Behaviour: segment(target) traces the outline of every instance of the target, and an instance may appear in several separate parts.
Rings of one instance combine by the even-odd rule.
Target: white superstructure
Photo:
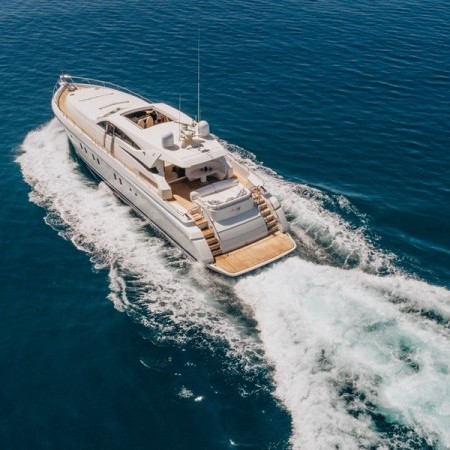
[[[166,104],[151,102],[121,88],[101,82],[64,75],[60,77],[52,101],[53,112],[63,126],[77,154],[97,176],[106,182],[122,200],[129,204],[168,238],[193,258],[228,276],[237,276],[273,261],[293,251],[296,245],[288,233],[288,224],[278,201],[265,190],[260,179],[239,163],[210,132],[209,124],[205,121],[197,122],[182,112]]]

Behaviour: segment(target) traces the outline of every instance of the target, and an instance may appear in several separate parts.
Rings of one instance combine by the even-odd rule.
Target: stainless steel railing
[[[149,103],[153,103],[155,102],[131,90],[111,82],[89,78],[77,76],[73,76],[69,74],[65,74],[60,76],[58,80],[53,89],[53,95],[64,83],[69,84],[76,84],[74,83],[93,85],[99,85],[105,87],[110,87],[110,88],[122,91],[137,97]]]

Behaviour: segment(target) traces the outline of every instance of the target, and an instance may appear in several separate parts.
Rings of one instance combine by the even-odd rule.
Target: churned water
[[[272,449],[450,449],[450,186],[450,128],[450,5],[445,1],[303,1],[159,2],[3,0],[0,18],[1,144],[0,287],[0,449],[214,449],[239,448]],[[77,160],[49,107],[53,85],[63,71],[118,83],[151,98],[179,106],[191,115],[196,114],[197,35],[201,35],[202,115],[234,154],[259,174],[284,205],[300,251],[289,258],[237,280],[227,280],[186,259],[115,198],[104,183],[98,184]]]

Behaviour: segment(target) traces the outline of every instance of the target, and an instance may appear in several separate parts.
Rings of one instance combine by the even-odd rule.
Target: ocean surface
[[[323,0],[137,1],[1,0],[0,5],[0,194],[0,449],[34,449],[450,449],[450,3],[446,0]],[[225,279],[186,259],[116,198],[104,184],[98,184],[76,158],[50,108],[53,86],[62,72],[112,81],[154,99],[178,106],[191,115],[197,114],[197,36],[200,40],[202,118],[243,162],[254,169],[283,203],[300,250],[292,256],[238,280]]]

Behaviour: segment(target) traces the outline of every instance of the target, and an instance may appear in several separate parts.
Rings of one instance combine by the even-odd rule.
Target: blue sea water
[[[217,449],[240,448],[271,449],[450,449],[450,151],[450,4],[446,1],[263,0],[218,2],[140,1],[3,0],[0,4],[1,207],[0,228],[0,449]],[[50,101],[55,81],[62,71],[115,82],[151,98],[178,106],[180,94],[184,111],[196,115],[198,29],[201,36],[201,115],[242,161],[259,173],[285,206],[299,249],[298,254],[232,282],[193,264],[149,228],[78,163],[51,111]]]

